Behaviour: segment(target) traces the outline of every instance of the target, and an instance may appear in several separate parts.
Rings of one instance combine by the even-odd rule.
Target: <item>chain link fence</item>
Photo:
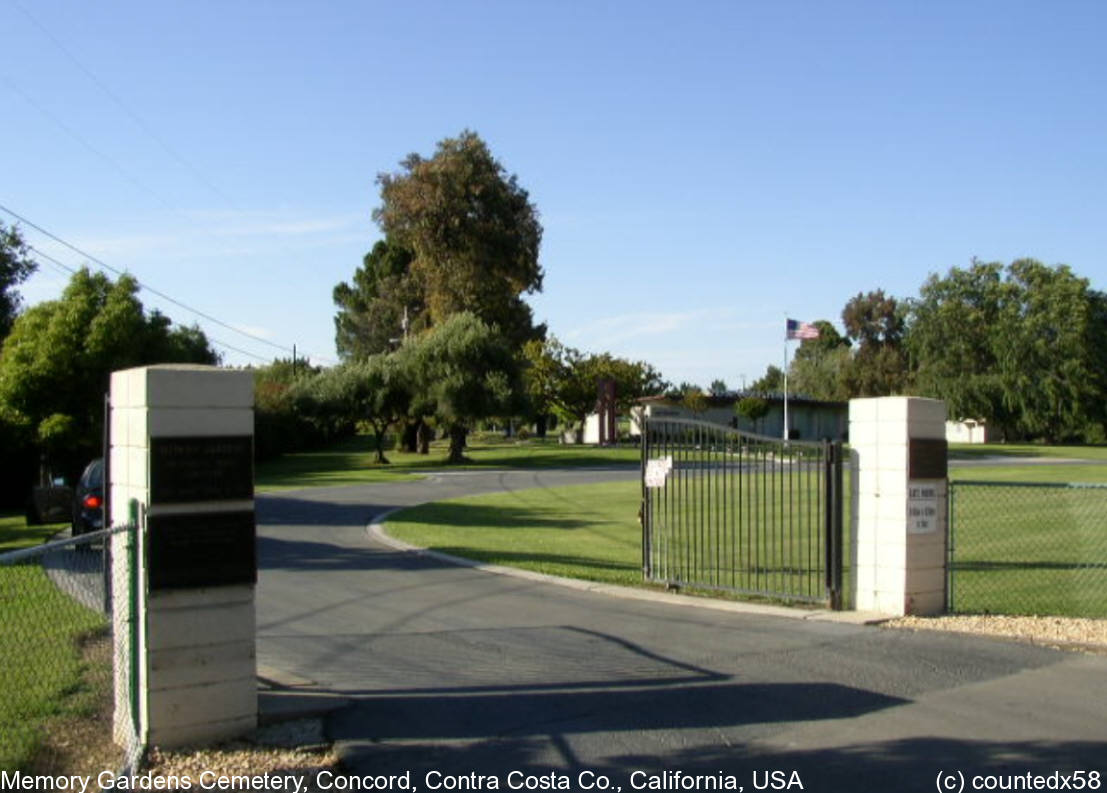
[[[134,593],[129,581],[133,563],[134,526],[126,526],[49,543],[0,555],[0,770],[49,775],[96,774],[135,768],[143,750],[130,713],[115,714],[116,685],[128,687],[132,668],[130,635],[116,643],[113,626],[130,633],[131,598],[112,598],[111,571],[127,582],[121,592]],[[128,690],[123,699],[130,707],[133,701]],[[121,678],[115,670],[127,670]]]
[[[950,485],[950,555],[949,578],[951,612],[1107,618],[1107,485],[958,481]]]

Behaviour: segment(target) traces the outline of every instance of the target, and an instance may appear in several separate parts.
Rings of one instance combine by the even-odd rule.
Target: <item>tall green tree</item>
[[[410,267],[415,256],[410,250],[386,239],[378,241],[364,258],[362,266],[357,269],[350,283],[342,282],[334,288],[333,299],[338,309],[335,318],[337,351],[344,360],[356,360],[395,349],[404,337],[424,331],[429,323],[423,286]]]
[[[70,473],[99,448],[104,400],[112,370],[157,363],[218,363],[218,357],[198,328],[172,328],[167,318],[155,312],[147,318],[137,297],[138,283],[127,275],[112,283],[105,275],[83,269],[74,274],[60,299],[37,304],[18,316],[0,352],[0,399],[9,415],[26,424],[42,451],[52,455],[51,463]]]
[[[440,325],[455,313],[471,312],[488,324],[496,324],[517,349],[528,340],[544,336],[544,328],[534,326],[532,313],[522,296],[541,290],[543,273],[538,260],[542,231],[537,210],[514,175],[509,175],[477,134],[466,130],[457,137],[442,140],[429,160],[415,153],[402,160],[400,172],[378,175],[382,203],[373,216],[390,242],[412,252],[410,271],[422,287],[430,325]]]
[[[553,336],[543,340],[532,340],[523,348],[526,361],[525,380],[528,393],[537,410],[551,412],[575,430],[578,442],[582,436],[585,419],[596,409],[599,380],[609,379],[615,382],[617,412],[626,414],[640,397],[661,393],[667,387],[659,372],[646,362],[618,358],[608,353],[588,354],[564,345]]]
[[[524,398],[520,363],[510,341],[493,326],[471,313],[464,312],[453,315],[420,337],[408,341],[397,355],[407,375],[417,412],[432,408],[441,425],[446,427],[450,441],[448,463],[464,462],[464,450],[468,433],[480,420],[497,416],[512,415],[524,409]]]
[[[852,363],[850,340],[839,333],[832,323],[826,320],[818,320],[813,323],[819,330],[818,338],[801,340],[789,366],[789,387],[792,392],[820,400],[839,401],[848,399],[850,395],[847,381]]]
[[[1004,282],[1003,264],[974,261],[969,268],[953,268],[943,277],[931,274],[921,288],[919,297],[909,303],[907,345],[916,373],[916,392],[946,400],[950,417],[960,419],[983,419],[1009,436],[1016,430],[1017,410],[1007,404],[1005,378],[1000,365],[1004,352],[1008,306],[1013,296],[1010,285]]]
[[[1107,298],[1065,265],[1050,267],[1032,259],[1020,259],[1008,265],[975,261],[966,269],[953,268],[943,279],[933,274],[922,287],[919,298],[911,304],[908,345],[915,362],[919,392],[945,399],[956,418],[983,418],[1009,437],[1037,437],[1052,441],[1102,435],[1105,412],[1103,395],[1107,392]]]
[[[782,393],[784,389],[784,371],[780,368],[773,365],[768,365],[765,374],[751,384],[749,391],[754,394],[770,395]]]
[[[842,313],[847,338],[855,345],[853,357],[846,376],[847,390],[850,396],[883,396],[906,392],[910,379],[908,360],[904,346],[905,306],[879,289],[865,294],[859,293],[847,303]]]
[[[0,343],[9,334],[21,304],[20,296],[14,289],[26,280],[36,269],[34,261],[29,258],[28,249],[17,227],[7,227],[0,221]]]
[[[394,354],[380,354],[371,357],[363,362],[350,365],[351,375],[355,382],[355,393],[357,401],[357,411],[361,421],[372,429],[375,441],[376,461],[383,464],[388,462],[384,454],[384,437],[388,429],[402,419],[406,414],[411,402],[411,391],[408,377]]]

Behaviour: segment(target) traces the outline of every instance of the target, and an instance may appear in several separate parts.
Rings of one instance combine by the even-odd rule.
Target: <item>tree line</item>
[[[664,384],[653,367],[606,354],[587,354],[563,345],[535,320],[525,297],[542,289],[543,271],[538,260],[542,233],[537,210],[515,175],[509,174],[474,132],[439,141],[432,157],[410,154],[396,171],[378,175],[381,203],[372,216],[383,234],[349,281],[334,287],[336,344],[343,363],[328,370],[280,359],[255,370],[256,450],[260,457],[318,445],[361,429],[376,436],[379,461],[385,462],[384,435],[396,427],[406,449],[427,452],[432,432],[450,438],[450,461],[462,460],[467,433],[482,420],[520,418],[542,430],[552,418],[579,430],[595,403],[597,378],[615,379],[621,407]],[[220,358],[200,329],[174,326],[165,315],[143,309],[135,279],[125,276],[116,281],[84,268],[76,273],[60,298],[23,310],[16,289],[36,267],[17,229],[0,226],[0,435],[11,492],[25,493],[31,477],[65,476],[71,482],[85,462],[99,454],[103,430],[103,400],[112,370],[156,363],[218,363]]]
[[[377,175],[381,203],[372,215],[382,234],[349,280],[334,287],[336,345],[343,363],[326,370],[286,360],[256,369],[256,448],[261,457],[320,444],[360,429],[375,435],[379,462],[386,461],[384,437],[395,428],[407,450],[426,452],[433,432],[449,438],[449,460],[462,460],[467,435],[480,421],[520,419],[542,431],[555,420],[578,433],[597,402],[597,381],[615,380],[618,409],[625,413],[638,397],[666,393],[702,410],[704,393],[686,382],[674,388],[648,363],[568,347],[535,321],[525,296],[541,291],[544,273],[538,259],[543,231],[536,208],[514,174],[509,174],[475,132],[439,141],[432,157],[410,154],[395,171]],[[851,297],[840,314],[844,335],[827,319],[814,322],[821,334],[800,344],[789,367],[789,391],[824,400],[913,393],[946,399],[952,417],[985,420],[1009,439],[1107,441],[1107,297],[1066,266],[1021,259],[1008,264],[978,262],[927,278],[917,298],[897,299],[879,289]],[[16,289],[36,267],[18,230],[0,225],[0,440],[4,450],[0,487],[19,493],[35,472],[73,475],[99,450],[108,377],[114,369],[164,362],[218,363],[219,357],[200,328],[175,326],[158,311],[146,312],[138,298],[138,283],[127,275],[114,282],[101,273],[78,270],[60,298],[23,310]],[[782,391],[784,372],[772,365],[749,391],[762,394]],[[756,422],[767,406],[748,397],[741,413]],[[723,381],[713,382],[713,395],[727,391]]]
[[[579,433],[596,402],[598,379],[613,379],[622,407],[664,385],[659,373],[646,363],[630,361],[606,353],[588,354],[562,344],[535,320],[524,296],[542,290],[543,271],[538,261],[542,230],[537,210],[514,175],[509,175],[476,133],[469,131],[440,142],[432,158],[412,154],[402,161],[400,171],[378,175],[381,203],[373,216],[383,234],[350,280],[334,288],[336,345],[344,364],[331,377],[347,377],[360,391],[362,421],[369,421],[378,440],[378,460],[385,459],[379,443],[387,426],[400,424],[406,448],[426,452],[428,433],[437,428],[450,439],[449,461],[461,461],[467,433],[480,420],[521,418],[543,434],[549,418],[558,418]]]
[[[1065,265],[1048,266],[1030,258],[1006,264],[973,260],[967,268],[952,267],[945,275],[930,274],[916,298],[896,299],[879,290],[858,294],[847,302],[841,314],[844,336],[827,320],[816,321],[820,336],[800,343],[789,367],[789,390],[817,399],[844,400],[855,397],[909,394],[945,399],[951,418],[981,420],[998,430],[1003,439],[1104,443],[1107,433],[1107,296]],[[771,366],[753,386],[753,391],[776,392],[783,388],[783,371]]]
[[[113,282],[106,275],[83,268],[75,272],[59,299],[39,303],[24,310],[17,289],[37,268],[18,229],[0,226],[0,426],[0,503],[20,506],[34,483],[46,484],[56,477],[72,483],[89,460],[100,455],[104,426],[104,400],[112,370],[157,363],[219,363],[219,357],[200,328],[177,326],[157,310],[147,312],[138,298],[139,283],[128,275]]]

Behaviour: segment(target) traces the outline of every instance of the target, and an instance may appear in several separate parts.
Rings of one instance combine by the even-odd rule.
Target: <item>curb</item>
[[[558,576],[472,560],[409,544],[386,533],[383,525],[389,516],[408,507],[402,507],[388,510],[376,516],[366,528],[367,534],[370,538],[394,550],[412,553],[459,566],[477,569],[488,573],[553,585],[575,590],[613,597],[740,614],[776,617],[807,621],[860,625],[878,624],[894,618],[889,615],[872,612],[842,611],[838,612],[821,609],[800,608],[747,602],[716,600],[667,592],[661,592]]]

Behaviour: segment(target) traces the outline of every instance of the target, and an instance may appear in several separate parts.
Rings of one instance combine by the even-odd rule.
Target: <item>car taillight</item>
[[[90,509],[99,509],[102,505],[102,500],[98,495],[91,494],[86,496],[83,502],[85,508]]]

